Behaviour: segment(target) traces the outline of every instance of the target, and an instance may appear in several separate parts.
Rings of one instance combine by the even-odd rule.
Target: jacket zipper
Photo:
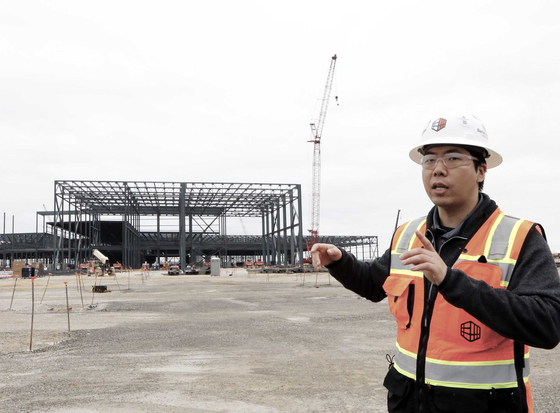
[[[433,310],[433,305],[437,291],[433,298],[432,295],[434,284],[428,281],[430,285],[427,298],[425,302],[423,314],[424,325],[421,331],[418,353],[417,364],[417,380],[419,395],[419,401],[420,411],[423,411],[423,392],[422,388],[425,384],[425,366],[427,346],[429,338],[429,330],[428,326]],[[468,238],[457,235],[444,241],[441,245],[438,251],[438,254],[441,258],[441,252],[444,246],[451,240],[458,239],[467,240]],[[434,237],[431,231],[427,228],[426,232],[429,233],[432,239],[431,241],[434,246]],[[420,381],[418,379],[419,373],[421,374]]]

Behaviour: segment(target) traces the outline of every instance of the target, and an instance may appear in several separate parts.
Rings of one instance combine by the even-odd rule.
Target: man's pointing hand
[[[443,280],[447,273],[447,266],[436,251],[431,243],[421,232],[417,230],[416,235],[421,242],[423,246],[422,248],[416,248],[402,254],[400,258],[404,265],[414,265],[411,269],[413,271],[421,271],[424,273],[425,277],[435,285],[439,285]]]

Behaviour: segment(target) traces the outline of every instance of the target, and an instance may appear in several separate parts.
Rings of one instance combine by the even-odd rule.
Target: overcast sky
[[[339,96],[339,106],[331,100],[322,139],[321,235],[378,235],[382,253],[389,245],[397,213],[401,209],[401,223],[426,214],[431,206],[421,183],[421,169],[407,157],[429,119],[445,111],[476,116],[484,122],[491,142],[505,162],[487,173],[485,190],[506,213],[543,224],[553,251],[560,251],[559,191],[560,187],[560,56],[558,52],[560,7],[556,1],[369,1],[328,2],[324,1],[74,1],[0,1],[0,134],[2,154],[0,213],[7,213],[6,231],[11,233],[11,216],[15,215],[15,232],[35,232],[35,211],[53,208],[54,180],[119,180],[302,183],[304,195],[304,228],[308,228],[312,154],[309,123],[318,113],[332,54],[338,54],[333,94]],[[260,221],[244,223],[249,233],[260,233]],[[228,233],[243,233],[239,222],[231,219]]]

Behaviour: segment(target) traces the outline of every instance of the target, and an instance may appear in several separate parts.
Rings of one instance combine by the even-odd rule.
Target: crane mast
[[[331,61],[326,83],[322,102],[317,123],[310,123],[312,138],[309,142],[313,143],[314,147],[313,154],[312,179],[312,200],[311,223],[311,229],[309,230],[311,237],[309,249],[318,242],[319,236],[320,200],[321,168],[321,159],[320,144],[331,93],[337,56],[333,55]]]

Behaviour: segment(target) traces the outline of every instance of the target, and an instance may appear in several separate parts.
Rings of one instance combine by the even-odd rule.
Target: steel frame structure
[[[5,267],[9,260],[11,264],[15,260],[32,260],[45,262],[51,262],[53,250],[52,249],[52,235],[44,232],[42,233],[26,233],[4,234],[0,234],[0,267]]]
[[[371,261],[379,256],[378,237],[376,236],[320,236],[318,241],[322,243],[333,244],[349,252],[354,254],[358,259],[366,261]]]
[[[301,186],[293,184],[191,183],[169,182],[74,181],[54,181],[54,211],[37,211],[36,233],[0,234],[0,265],[6,265],[7,261],[35,259],[55,269],[87,261],[91,258],[93,249],[117,252],[124,266],[138,268],[146,255],[158,260],[169,256],[178,257],[181,263],[197,264],[211,256],[220,256],[223,261],[252,260],[262,259],[266,265],[303,266],[303,249],[311,238],[303,235]],[[319,236],[319,242],[332,243],[352,253],[361,259],[369,260],[378,257],[377,236]],[[228,235],[226,220],[231,217],[261,217],[261,235]],[[141,219],[150,219],[157,222],[156,231],[147,231]],[[171,230],[165,227],[166,219],[172,220]],[[108,232],[106,224],[116,224]],[[42,231],[39,227],[39,219],[42,215]],[[106,231],[113,237],[107,241]],[[116,240],[114,232],[121,233]]]
[[[219,236],[220,247],[216,253],[224,259],[228,256],[227,217],[260,217],[262,221],[262,256],[265,264],[303,265],[302,198],[300,184],[169,182],[107,181],[87,181],[57,180],[54,184],[54,210],[37,213],[45,216],[50,215],[53,221],[49,223],[53,237],[53,259],[55,267],[78,263],[90,258],[93,248],[102,249],[111,247],[103,243],[100,236],[102,222],[109,217],[122,221],[122,241],[121,245],[123,265],[138,268],[141,264],[140,248],[145,238],[140,229],[141,216],[157,216],[157,230],[155,234],[158,260],[163,233],[160,230],[160,216],[178,216],[179,257],[182,269],[187,265],[187,251],[189,251],[189,263],[194,263],[194,257],[208,255],[203,251],[204,239],[208,235]]]
[[[30,233],[0,234],[0,268],[6,266],[8,261],[11,262],[20,260],[41,262],[46,265],[53,265],[53,250],[54,238],[53,234],[42,232]],[[229,259],[234,263],[249,260],[255,261],[257,257],[262,257],[263,236],[253,235],[228,235],[224,236],[207,234],[203,236],[198,236],[197,243],[217,254],[223,251],[226,244],[228,253],[224,258]],[[378,245],[378,238],[374,236],[333,236],[320,236],[319,242],[333,244],[352,253],[359,259],[367,261],[377,258],[379,254]],[[165,249],[173,248],[179,244],[179,232],[147,232],[141,231],[139,247],[141,251],[148,251],[154,249],[158,244],[161,248],[163,258]],[[310,240],[310,236],[304,236],[302,245],[306,245]],[[291,240],[285,240],[281,237],[277,242],[281,245],[285,242],[289,244]],[[69,246],[69,240],[65,238],[63,245],[66,250]],[[53,214],[51,212],[41,212],[37,215]],[[104,248],[111,248],[111,246],[104,245]],[[83,257],[88,258],[87,254],[82,254]]]

